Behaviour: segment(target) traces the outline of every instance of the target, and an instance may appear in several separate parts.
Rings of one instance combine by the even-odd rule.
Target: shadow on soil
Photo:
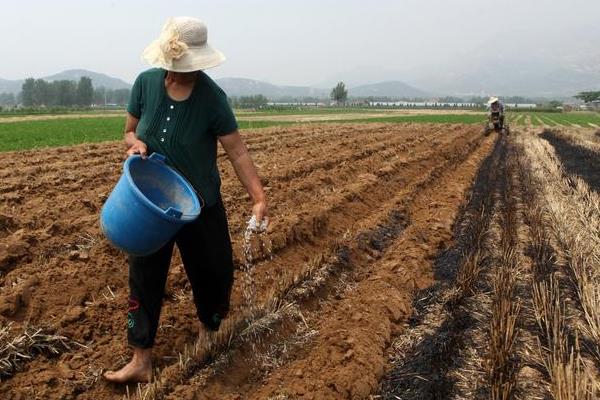
[[[590,187],[593,191],[600,192],[600,168],[599,155],[595,152],[580,146],[574,145],[556,135],[551,131],[545,131],[540,135],[554,147],[557,155],[563,164],[565,172],[581,177]]]
[[[414,312],[406,332],[413,332],[415,343],[401,349],[403,362],[395,365],[381,383],[380,392],[383,399],[448,399],[453,394],[456,381],[448,373],[461,367],[459,357],[454,353],[463,346],[464,332],[475,323],[472,316],[465,312],[460,303],[442,303],[444,295],[454,284],[458,270],[469,248],[473,246],[474,229],[473,218],[484,218],[483,225],[488,223],[494,201],[493,193],[498,184],[500,164],[504,158],[506,148],[504,140],[498,140],[492,152],[481,165],[471,189],[469,199],[456,218],[454,229],[455,245],[439,253],[434,264],[434,273],[436,281],[434,285],[415,294]],[[443,304],[444,313],[450,314],[439,326],[425,319],[431,319],[432,310],[436,303]],[[415,330],[423,333],[414,334]]]

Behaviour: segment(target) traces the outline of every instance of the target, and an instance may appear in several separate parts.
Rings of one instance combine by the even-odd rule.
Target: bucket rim
[[[194,189],[188,181],[184,178],[173,168],[163,162],[149,158],[142,159],[141,155],[132,155],[127,158],[123,165],[123,171],[126,178],[129,183],[132,190],[145,206],[149,208],[162,218],[174,222],[190,222],[195,220],[201,213],[201,208],[199,199]],[[167,169],[181,183],[187,188],[192,197],[194,209],[193,213],[182,214],[180,218],[174,217],[165,213],[165,211],[149,200],[137,186],[134,181],[129,167],[132,162],[137,162],[137,160],[144,162],[150,162]]]

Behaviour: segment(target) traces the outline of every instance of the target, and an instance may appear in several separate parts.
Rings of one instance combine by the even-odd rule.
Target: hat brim
[[[226,59],[223,53],[207,44],[200,46],[190,46],[185,53],[181,57],[172,60],[172,64],[168,65],[151,59],[143,55],[142,58],[148,63],[153,66],[162,68],[169,71],[178,72],[191,72],[200,70],[204,70],[215,67],[223,63]],[[153,43],[148,47],[158,45]]]

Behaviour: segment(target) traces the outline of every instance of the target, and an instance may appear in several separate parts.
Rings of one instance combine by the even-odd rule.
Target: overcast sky
[[[521,32],[524,36],[567,32],[578,27],[600,23],[600,0],[570,0],[566,1],[518,0],[495,1],[471,0],[346,0],[342,1],[320,0],[285,1],[199,0],[129,1],[113,0],[76,1],[72,0],[0,0],[0,78],[17,79],[29,76],[39,77],[74,68],[83,68],[112,75],[132,82],[137,74],[147,67],[140,61],[140,55],[145,46],[157,36],[163,23],[168,16],[189,15],[203,19],[208,25],[210,43],[225,53],[228,59],[225,64],[209,72],[214,76],[248,77],[278,84],[311,85],[328,81],[345,72],[356,70],[418,71],[422,66],[450,62],[495,37],[501,38],[511,32]]]

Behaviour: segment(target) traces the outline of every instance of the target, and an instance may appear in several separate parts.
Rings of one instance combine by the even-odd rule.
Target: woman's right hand
[[[127,156],[131,156],[135,154],[140,154],[141,157],[145,159],[147,156],[147,146],[145,143],[138,139],[136,139],[127,151]]]
[[[266,200],[262,200],[255,203],[252,209],[252,213],[255,218],[257,227],[259,231],[265,231],[267,228],[269,219],[267,205]]]

